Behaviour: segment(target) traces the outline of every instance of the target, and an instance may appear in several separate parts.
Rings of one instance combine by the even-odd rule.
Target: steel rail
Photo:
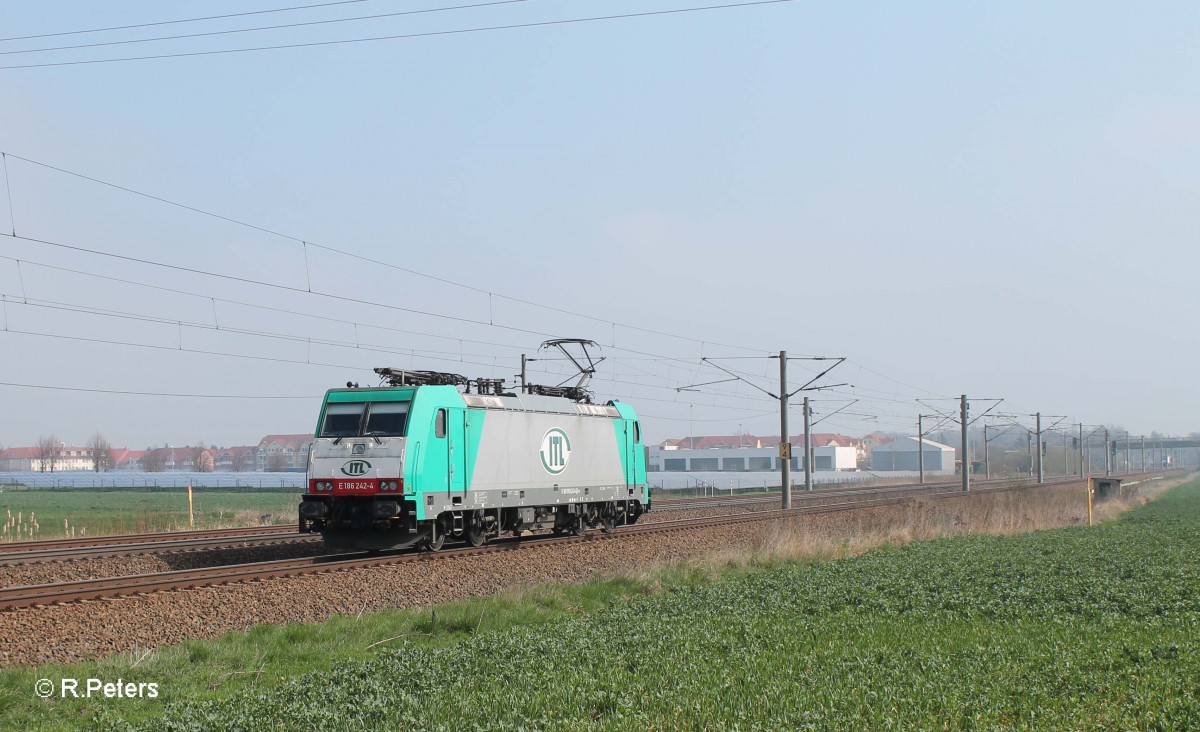
[[[90,547],[114,544],[125,544],[145,542],[237,536],[289,531],[292,525],[281,525],[218,529],[195,530],[133,534],[117,534],[34,541],[17,541],[0,543],[0,554],[23,551],[77,547]]]
[[[7,551],[0,554],[0,567],[27,565],[60,561],[170,553],[175,552],[263,546],[316,541],[320,536],[300,533],[294,529],[281,530],[277,526],[275,532],[257,532],[253,534],[232,534],[222,537],[217,537],[171,540],[167,539],[122,544],[108,543],[94,546],[51,548],[26,551]]]

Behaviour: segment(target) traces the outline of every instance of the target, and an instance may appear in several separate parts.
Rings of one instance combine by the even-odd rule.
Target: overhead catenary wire
[[[689,13],[732,9],[797,2],[797,0],[753,0],[746,2],[606,15],[454,29],[332,40],[225,49],[158,54],[110,58],[8,65],[0,66],[0,70],[26,69],[112,63],[194,57],[203,57],[239,53],[250,53],[289,49],[308,48],[422,38],[427,38],[543,27],[548,27]]]
[[[13,262],[21,267],[31,266],[172,294],[186,296],[213,303],[214,309],[213,329],[220,330],[215,314],[215,304],[219,303],[306,319],[339,324],[348,326],[356,331],[360,328],[509,349],[520,351],[528,349],[528,344],[505,343],[396,327],[369,322],[299,311],[293,308],[277,307],[131,279],[4,255],[0,255],[0,259]],[[619,361],[630,368],[656,378],[667,378],[636,366],[632,361],[674,361],[691,363],[690,359],[680,356],[645,355],[641,356],[613,356],[612,361]],[[120,312],[73,303],[46,300],[40,302],[76,307],[89,312]],[[555,360],[543,357],[540,361]],[[23,293],[21,299],[26,299]]]
[[[321,398],[321,394],[311,395],[274,395],[252,394],[206,394],[106,389],[9,382],[0,382],[0,386],[8,387],[105,394],[143,396],[183,398],[248,400],[252,399],[271,400],[309,400]]]
[[[108,345],[129,346],[160,350],[178,351],[197,354],[238,358],[279,363],[289,363],[326,368],[347,369],[357,369],[366,367],[307,360],[308,361],[197,349],[186,346],[181,347],[166,345],[136,343],[116,340],[44,333],[10,329],[7,333],[19,335],[76,341],[83,341]],[[755,417],[755,410],[716,404],[708,404],[685,402],[642,396],[634,396],[624,393],[613,393],[612,398],[627,398],[650,402],[669,403],[732,411],[751,416],[733,417],[729,419],[742,419]],[[121,393],[127,390],[105,389],[79,389],[87,391]],[[208,398],[242,398],[238,395],[214,395]],[[465,361],[471,365],[490,366],[496,365],[469,361]],[[18,383],[6,384],[17,388],[24,385]],[[318,397],[286,397],[290,398],[320,398]],[[37,385],[27,385],[31,388],[41,388]],[[173,393],[163,392],[165,396]],[[61,387],[63,391],[69,387]]]
[[[344,295],[277,283],[152,260],[147,258],[124,255],[86,247],[19,235],[14,236],[0,232],[0,237],[43,245],[157,267],[189,274],[199,275],[299,294],[323,298],[345,303],[352,303],[463,323],[534,335],[540,338],[552,338],[558,334],[496,323],[461,316],[457,316]],[[690,360],[623,347],[610,345],[615,349],[663,360],[686,361]]]
[[[371,324],[362,324],[341,319],[303,313],[293,310],[260,305],[159,285],[153,285],[132,280],[40,263],[34,265],[58,271],[65,271],[102,279],[138,285],[146,288],[191,296],[213,303],[218,301],[235,303],[249,307],[260,307],[270,312],[279,312],[326,321],[353,325],[357,334],[354,345],[366,348],[372,344],[363,344],[357,333],[358,325],[375,329],[380,329],[408,334],[422,335],[454,341],[475,343],[519,350],[522,346],[435,334]],[[53,300],[42,300],[35,303],[40,306],[58,306],[51,309],[64,309],[77,312],[115,316],[175,325],[220,330],[224,327],[227,332],[273,337],[281,337],[288,340],[351,347],[349,342],[279,334],[232,327],[228,323],[224,326],[219,325],[215,316],[212,324],[204,323],[181,322],[177,319],[158,315],[148,315]],[[660,374],[653,374],[629,362],[630,357],[614,357],[614,365],[617,360],[651,378],[664,380],[664,386],[647,384],[643,381],[637,384],[662,388],[670,387],[671,379]],[[390,349],[382,348],[372,349],[388,353],[413,354],[419,352],[414,348]],[[3,259],[26,264],[30,262],[0,255]],[[421,348],[420,353],[432,355],[439,352]],[[663,360],[663,356],[656,356],[651,360]],[[23,293],[20,300],[27,301],[27,296]],[[485,357],[497,357],[488,353]]]
[[[112,46],[227,35],[241,33],[288,29],[293,28],[417,15],[522,3],[529,0],[490,0],[486,2],[410,10],[344,18],[327,19],[249,28],[228,29],[176,35],[89,43],[50,47],[14,50],[0,50],[0,55],[10,55],[83,49]]]
[[[0,42],[5,42],[72,35],[107,32],[179,24],[202,22],[285,12],[289,12],[336,6],[360,4],[373,0],[331,0],[326,2],[288,7],[250,11],[172,20],[158,21],[85,29],[0,38]]]
[[[423,348],[403,347],[389,348],[380,344],[361,343],[259,331],[229,326],[219,329],[214,324],[186,321],[174,318],[60,304],[55,302],[34,299],[30,301],[11,301],[16,305],[153,323],[183,329],[197,329],[223,333],[281,340],[298,344],[313,345],[371,352],[451,363],[489,367],[493,369],[504,368],[494,361],[490,364],[474,359],[485,358],[497,359],[496,355],[459,352],[437,351]],[[87,338],[7,327],[8,332],[25,335],[67,339],[121,346],[183,351],[200,354],[287,363],[351,369],[364,368],[360,366],[313,361],[310,356],[303,361],[298,360],[203,349],[183,345],[182,340],[176,345],[167,345],[105,339]],[[614,373],[612,382],[630,386],[664,390],[671,390],[670,386],[635,381],[617,380]],[[532,371],[560,376],[572,375],[564,371],[535,366]],[[714,397],[737,397],[745,401],[748,397],[732,393],[717,392]],[[7,294],[0,293],[0,300],[7,306],[10,298]],[[551,359],[538,359],[543,363]]]
[[[15,154],[7,153],[11,158],[27,163],[171,206],[294,242],[303,248],[312,247],[404,273],[508,301],[554,312],[653,335],[663,336],[698,344],[741,350],[761,352],[769,350],[694,338],[622,322],[615,322],[611,318],[594,316],[514,296],[493,292],[477,286],[424,272],[331,246],[318,243],[306,238],[273,229],[160,196]],[[489,325],[495,325],[489,312]],[[615,339],[611,346],[616,347]],[[16,237],[15,228],[12,235]]]

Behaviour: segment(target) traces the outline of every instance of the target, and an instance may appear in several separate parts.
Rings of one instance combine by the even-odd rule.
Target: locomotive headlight
[[[399,504],[395,501],[378,501],[373,504],[373,513],[376,518],[388,518],[393,517],[399,514],[400,510]]]
[[[308,519],[319,519],[324,517],[327,512],[327,507],[324,502],[306,501],[301,503],[299,511],[301,516]]]

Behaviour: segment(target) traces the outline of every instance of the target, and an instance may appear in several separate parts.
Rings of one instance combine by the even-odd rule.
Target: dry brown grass
[[[1008,535],[1087,523],[1087,496],[1085,482],[1075,484],[1047,487],[1023,486],[1003,492],[973,494],[945,499],[914,499],[892,506],[868,508],[840,513],[799,517],[791,522],[774,522],[760,531],[747,549],[730,549],[711,555],[702,563],[710,568],[735,565],[759,565],[781,560],[819,560],[858,555],[880,547],[968,534]],[[1153,500],[1167,490],[1188,480],[1190,475],[1138,484],[1125,490],[1123,497],[1093,504],[1094,523],[1110,520],[1131,509]]]

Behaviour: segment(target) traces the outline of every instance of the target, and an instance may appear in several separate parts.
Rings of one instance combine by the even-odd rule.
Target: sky
[[[591,385],[598,401],[619,398],[639,409],[649,441],[694,434],[778,434],[778,353],[848,359],[793,400],[792,433],[800,431],[799,397],[811,397],[817,430],[859,435],[878,430],[914,433],[917,415],[954,410],[962,393],[1002,420],[1120,425],[1134,434],[1200,431],[1196,275],[1200,267],[1200,6],[1186,2],[837,3],[796,1],[580,22],[549,22],[715,6],[702,0],[527,0],[471,7],[437,0],[365,0],[283,11],[315,0],[46,2],[0,5],[0,146],[7,171],[0,206],[0,445],[29,445],[45,434],[78,445],[98,430],[115,445],[254,444],[265,434],[312,431],[324,389],[375,382],[375,365],[513,378],[524,352],[539,384],[570,379],[568,366],[537,347],[548,337],[592,338],[604,358]],[[790,360],[792,390],[835,361]],[[234,53],[205,52],[399,35],[406,38]],[[70,62],[187,53],[204,55],[97,63]],[[169,22],[250,11],[278,11],[191,22]]]

